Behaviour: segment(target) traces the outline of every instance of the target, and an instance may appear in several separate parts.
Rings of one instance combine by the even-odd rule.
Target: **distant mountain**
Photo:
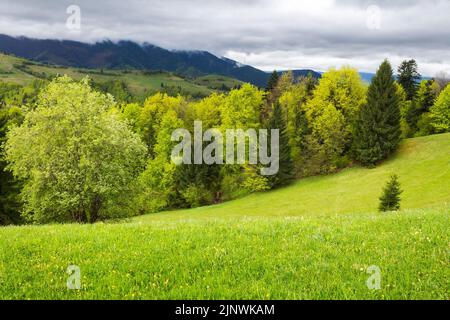
[[[371,83],[372,80],[375,75],[375,73],[359,72],[361,73],[359,73],[363,81],[367,83]],[[417,81],[419,82],[423,80],[428,80],[432,79],[431,77],[423,76],[422,77],[420,80]],[[397,75],[394,75],[394,78],[397,79]]]
[[[42,40],[23,37],[12,37],[5,35],[0,35],[0,51],[39,62],[82,68],[134,69],[147,70],[161,70],[174,72],[193,77],[210,74],[216,74],[230,77],[262,87],[266,86],[270,74],[261,70],[247,65],[243,65],[233,60],[226,58],[220,58],[206,51],[180,51],[168,50],[149,44],[140,45],[131,41],[121,41],[117,42],[105,41],[93,44],[64,40]],[[310,70],[295,70],[294,75],[306,75],[311,72],[316,77],[320,77],[320,73]]]
[[[375,73],[361,72],[359,72],[359,74],[361,78],[362,81],[368,84],[370,84],[372,80],[372,79],[375,75]],[[321,76],[323,73],[324,72],[320,72]]]
[[[375,75],[374,73],[361,72],[359,73],[360,75],[362,80],[367,83],[371,83],[372,79]]]

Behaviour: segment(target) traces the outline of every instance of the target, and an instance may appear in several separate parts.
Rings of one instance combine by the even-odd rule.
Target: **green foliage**
[[[263,99],[263,92],[252,86],[247,84],[238,89],[233,89],[228,95],[216,94],[197,102],[187,102],[183,97],[172,97],[162,94],[157,94],[148,98],[141,109],[135,105],[127,105],[122,110],[122,115],[128,122],[134,126],[148,146],[150,159],[147,168],[140,178],[140,184],[142,191],[137,197],[141,212],[155,212],[166,208],[187,207],[208,204],[239,195],[247,187],[241,183],[247,179],[243,179],[241,170],[234,171],[236,186],[239,191],[234,187],[232,193],[227,193],[222,187],[223,172],[228,170],[217,165],[208,165],[204,164],[192,165],[184,164],[176,166],[171,162],[170,153],[174,145],[179,142],[171,142],[171,134],[175,129],[184,128],[190,131],[193,137],[193,125],[195,120],[202,121],[203,131],[212,128],[225,129],[240,128],[259,128],[259,112]],[[195,198],[195,190],[200,191]]]
[[[137,103],[129,103],[131,104],[126,104],[121,106],[120,109],[120,114],[122,119],[128,122],[129,125],[135,133],[140,133],[141,129],[139,126],[139,122],[142,111],[142,107]]]
[[[213,197],[210,191],[205,186],[196,184],[189,184],[185,189],[181,191],[181,195],[186,202],[189,207],[197,207],[209,204],[213,201]]]
[[[202,126],[207,129],[214,128],[219,128],[221,124],[221,120],[222,116],[221,113],[222,105],[227,97],[222,94],[217,94],[215,93],[210,96],[199,101],[191,104],[186,113],[186,123],[190,124],[189,129],[192,130],[194,121],[198,120],[202,122]]]
[[[259,129],[259,121],[260,109],[263,103],[263,92],[259,90],[254,86],[249,84],[244,84],[241,88],[230,91],[222,103],[220,111],[222,119],[221,120],[221,127],[225,129],[231,129],[235,128],[246,129],[248,128]]]
[[[419,135],[428,134],[427,129],[423,127],[424,120],[422,120],[422,126],[420,129],[418,123],[424,115],[428,113],[430,109],[434,104],[439,93],[439,87],[437,83],[433,80],[423,80],[420,84],[417,94],[417,98],[410,104],[410,108],[406,114],[406,120],[410,129],[410,134],[411,136],[420,131]]]
[[[24,203],[24,215],[28,220],[42,223],[53,221],[71,221],[94,222],[100,219],[128,215],[129,205],[122,196],[132,190],[133,183],[143,166],[145,147],[139,139],[112,110],[114,103],[112,97],[95,92],[90,87],[87,79],[78,83],[67,77],[54,79],[39,95],[36,109],[27,112],[22,125],[11,129],[7,134],[6,158],[9,163],[9,168],[17,178],[25,180],[22,195]]]
[[[291,148],[289,143],[289,139],[287,133],[286,124],[282,112],[280,105],[277,103],[274,107],[271,117],[269,121],[268,130],[268,141],[271,141],[271,133],[270,133],[272,129],[279,129],[279,169],[277,173],[273,175],[267,177],[271,188],[279,187],[290,183],[294,178],[294,166],[291,153]],[[273,149],[269,148],[272,152]]]
[[[174,130],[179,128],[183,128],[183,121],[178,118],[174,109],[168,109],[165,113],[159,114],[160,118],[157,125],[157,133],[153,150],[153,155],[148,162],[146,169],[141,175],[139,179],[139,186],[142,191],[138,194],[137,199],[138,205],[142,213],[150,212],[154,212],[173,206],[173,200],[176,196],[176,165],[171,161],[170,157],[172,148],[176,145],[171,140],[171,135]],[[162,96],[162,99],[168,99],[173,102],[168,96]]]
[[[279,99],[283,94],[291,89],[294,82],[294,77],[292,71],[286,71],[281,74],[281,76],[275,75],[275,73],[272,74],[271,78],[273,78],[271,86],[271,89],[267,91],[265,102],[262,108],[260,117],[260,121],[264,124],[268,120],[272,111],[273,105],[279,102]]]
[[[417,100],[420,106],[423,113],[428,112],[429,110],[434,104],[441,90],[438,84],[435,80],[423,80],[420,84],[418,91]]]
[[[21,124],[23,120],[23,115],[22,110],[16,107],[0,107],[0,225],[5,224],[17,223],[21,220],[19,215],[20,207],[20,203],[19,194],[21,186],[20,184],[6,168],[7,163],[4,158],[3,146],[6,141],[6,134],[10,127]]]
[[[330,164],[332,164],[340,158],[343,154],[347,144],[350,140],[350,128],[346,124],[346,120],[343,114],[340,112],[330,104],[327,104],[321,111],[320,115],[315,118],[312,124],[312,137],[317,141],[318,141],[323,150],[325,157]]]
[[[398,83],[402,85],[406,93],[408,100],[413,100],[416,96],[417,91],[418,87],[418,82],[420,81],[421,77],[417,70],[417,62],[413,59],[409,60],[406,60],[402,62],[398,68]]]
[[[44,214],[51,221],[66,221],[73,218],[84,221],[97,219],[90,209],[74,212],[73,205],[81,201],[80,196],[67,200],[75,192],[65,190],[56,196],[56,190],[63,189],[63,179],[68,181],[66,188],[72,188],[82,171],[90,185],[82,200],[84,207],[95,207],[95,194],[91,185],[98,182],[100,178],[92,172],[96,160],[93,151],[112,131],[117,122],[129,130],[119,129],[117,134],[126,137],[105,152],[110,152],[136,138],[146,145],[146,159],[128,160],[130,167],[136,168],[127,181],[127,192],[120,192],[115,189],[99,188],[120,205],[105,205],[104,217],[119,215],[111,208],[123,208],[122,213],[126,215],[217,203],[286,184],[294,178],[334,172],[350,165],[352,146],[359,146],[365,153],[362,162],[371,165],[392,153],[399,140],[398,134],[401,129],[403,137],[446,131],[434,129],[442,113],[436,106],[434,116],[430,105],[437,91],[435,81],[422,82],[416,98],[411,102],[402,86],[392,81],[392,77],[379,75],[374,80],[379,87],[369,89],[369,103],[366,109],[367,89],[356,70],[346,67],[339,70],[329,69],[318,82],[311,76],[295,79],[292,72],[285,72],[280,76],[275,72],[266,92],[248,84],[234,85],[228,78],[211,75],[200,77],[194,80],[196,86],[214,88],[220,91],[222,86],[233,89],[227,93],[214,93],[200,100],[179,96],[186,88],[175,75],[158,72],[78,70],[15,61],[16,64],[23,64],[31,76],[40,74],[69,73],[76,78],[83,74],[93,74],[94,80],[90,83],[96,90],[114,95],[119,104],[114,103],[110,95],[82,89],[77,92],[70,81],[68,95],[60,88],[51,96],[47,89],[38,97],[38,93],[48,81],[38,81],[24,87],[10,84],[0,85],[0,102],[4,105],[23,105],[30,123],[27,130],[39,131],[35,139],[37,154],[45,154],[41,160],[30,156],[21,148],[26,164],[16,154],[16,159],[28,174],[22,193],[26,202],[38,207],[38,197],[44,198],[37,211],[29,205],[24,208],[30,218],[45,223]],[[175,143],[170,140],[173,129],[184,128],[193,133],[194,120],[202,120],[203,130],[216,128],[225,136],[225,129],[281,128],[280,151],[280,172],[274,177],[261,176],[258,165],[243,164],[233,165],[173,165],[169,155]],[[93,138],[92,146],[75,149],[80,145],[87,145],[90,129],[101,138]],[[100,118],[99,125],[110,129],[103,131],[89,122],[90,117]],[[84,109],[93,104],[106,106],[100,111],[95,108],[89,112]],[[75,167],[77,161],[69,153],[80,154],[81,169]],[[137,87],[146,87],[139,99],[135,97]],[[61,162],[69,158],[68,164],[60,164],[52,150],[57,150]],[[79,138],[65,142],[61,137],[67,135]],[[7,171],[10,186],[14,185],[11,174]],[[4,73],[4,77],[13,75],[15,70],[12,65],[11,73]],[[61,179],[55,186],[51,185],[52,179]],[[53,137],[44,142],[44,133]],[[52,122],[58,123],[54,130],[49,127]],[[76,103],[72,106],[67,99],[73,99]],[[401,123],[397,128],[397,120],[401,115]],[[156,89],[147,82],[156,82]],[[112,165],[119,167],[119,163],[112,161]],[[86,128],[85,122],[95,128]],[[78,107],[83,112],[75,114]],[[119,170],[119,177],[125,172]]]
[[[139,191],[136,195],[135,200],[139,209],[139,213],[142,214],[160,211],[171,207],[172,195],[176,193],[175,184],[175,172],[176,168],[175,164],[169,162],[165,159],[161,157],[157,157],[148,161],[145,171],[139,176],[139,183],[138,181]]]
[[[396,211],[400,210],[400,195],[403,191],[400,188],[400,184],[398,180],[398,175],[392,175],[390,179],[387,183],[383,190],[383,193],[379,200],[380,200],[379,209],[380,212],[392,211]]]
[[[322,111],[330,105],[344,116],[349,126],[354,121],[359,110],[366,100],[366,88],[362,82],[357,70],[349,67],[344,67],[339,70],[331,69],[323,74],[314,92],[314,96],[309,105],[309,114],[310,118],[314,118],[320,115]]]
[[[291,88],[294,83],[294,77],[293,72],[289,70],[282,73],[277,83],[276,88],[278,96],[276,97],[278,97]]]
[[[429,112],[425,112],[427,113],[422,114],[417,124],[418,131],[417,131],[415,136],[425,136],[433,134],[435,130],[432,124],[432,120],[431,113]]]
[[[272,72],[267,84],[266,89],[267,92],[271,92],[276,86],[278,82],[279,78],[278,72],[275,70]]]
[[[203,164],[181,164],[176,169],[176,179],[177,191],[181,196],[182,203],[178,205],[182,207],[186,205],[193,208],[198,203],[205,205],[213,203],[213,201],[219,201],[220,173],[220,166],[215,164],[211,165]],[[194,189],[199,191],[198,197],[194,198],[192,194]]]
[[[38,95],[39,91],[47,85],[47,81],[38,80],[34,80],[25,86],[21,86],[13,83],[6,83],[0,82],[0,106],[20,106],[25,105],[34,106]]]
[[[450,131],[450,85],[448,85],[440,94],[436,102],[430,109],[431,125],[437,133],[448,132]]]
[[[406,93],[402,86],[398,83],[397,82],[395,83],[400,111],[400,122],[401,134],[401,138],[407,138],[412,136],[412,131],[409,125],[407,120],[407,116],[411,107],[411,105],[414,101],[407,100]]]
[[[104,93],[108,93],[114,96],[115,100],[122,103],[131,102],[133,99],[132,95],[129,90],[125,82],[121,80],[110,80],[103,82],[98,82],[92,81],[92,87],[95,89]]]
[[[303,178],[296,181],[288,187],[264,192],[255,193],[220,205],[200,208],[193,210],[178,210],[160,214],[155,218],[165,216],[173,221],[189,219],[197,214],[203,218],[212,220],[218,217],[231,218],[246,216],[252,217],[295,216],[301,217],[327,215],[358,215],[363,212],[376,212],[378,208],[380,192],[385,185],[387,177],[394,173],[401,177],[402,188],[406,191],[402,194],[402,209],[414,209],[443,206],[450,203],[450,190],[446,182],[450,180],[450,170],[442,170],[448,167],[450,144],[450,133],[407,139],[402,142],[398,151],[387,161],[383,162],[374,168],[365,168],[356,165],[334,174]],[[142,218],[142,220],[153,219],[150,215]]]
[[[396,150],[400,140],[401,131],[400,126],[400,112],[398,92],[394,82],[391,65],[386,59],[379,68],[369,87],[367,105],[361,108],[355,132],[354,148],[356,159],[366,166],[373,166],[378,162],[386,158]]]
[[[298,162],[305,147],[305,136],[310,133],[310,131],[306,114],[306,104],[310,97],[308,93],[308,84],[306,78],[305,79],[294,85],[280,96],[279,102],[282,109],[284,118],[286,119],[288,136],[294,162]]]
[[[246,190],[249,193],[265,191],[270,189],[269,180],[270,178],[260,175],[258,166],[254,166],[246,165],[244,172],[244,177],[243,181],[240,186]]]
[[[313,98],[308,102],[306,114],[311,133],[307,138],[307,149],[304,154],[311,159],[315,159],[316,164],[306,166],[316,171],[305,172],[309,175],[325,173],[336,170],[337,163],[342,163],[341,159],[349,149],[352,142],[353,130],[358,112],[364,104],[366,100],[366,88],[362,82],[358,72],[354,69],[345,67],[340,70],[331,69],[323,75],[314,91]]]
[[[320,171],[320,169],[312,169],[313,154],[312,149],[312,138],[311,133],[312,129],[308,121],[307,113],[309,100],[313,98],[313,92],[317,82],[310,74],[309,76],[300,78],[298,82],[290,85],[281,95],[279,100],[287,126],[287,132],[291,149],[291,153],[295,168],[295,174],[300,177],[309,175]]]
[[[243,169],[241,165],[234,164],[236,165],[226,165],[221,167],[220,174],[220,193],[222,201],[228,201],[234,199],[241,198],[246,195],[254,191],[255,190],[247,190],[245,183],[246,180],[242,173]],[[244,165],[245,174],[250,178],[258,176],[258,174],[253,166],[249,166],[250,170]]]
[[[165,94],[159,93],[146,99],[136,124],[137,130],[140,134],[142,139],[146,144],[148,148],[148,152],[151,158],[155,157],[156,153],[155,149],[156,141],[160,128],[160,124],[165,114],[169,111],[174,111],[176,115],[180,115],[183,113],[186,106],[186,102],[184,98],[180,96],[176,97],[171,97]]]

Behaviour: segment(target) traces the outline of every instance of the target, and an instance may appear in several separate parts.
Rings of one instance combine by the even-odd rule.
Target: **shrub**
[[[398,180],[398,176],[393,174],[383,190],[383,193],[380,199],[379,211],[383,212],[390,211],[396,211],[400,209],[400,195],[403,191],[400,188],[400,184]]]
[[[183,199],[185,200],[189,207],[198,207],[202,205],[206,205],[211,203],[213,199],[213,196],[210,191],[206,189],[203,185],[199,185],[191,184],[186,189],[181,192]]]

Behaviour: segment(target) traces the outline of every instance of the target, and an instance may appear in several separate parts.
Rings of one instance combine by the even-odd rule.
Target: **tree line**
[[[158,92],[142,102],[128,103],[105,92],[108,86],[100,88],[87,78],[77,82],[66,76],[56,78],[48,84],[36,83],[29,88],[0,84],[0,141],[2,148],[0,163],[0,223],[35,222],[93,222],[110,218],[118,218],[168,209],[193,207],[226,201],[250,193],[282,187],[297,178],[335,172],[356,162],[369,167],[375,166],[395,152],[402,138],[450,131],[450,86],[435,79],[420,81],[415,60],[403,62],[396,77],[387,59],[380,66],[370,85],[363,83],[357,71],[349,67],[327,70],[319,80],[309,76],[295,79],[291,71],[280,75],[274,71],[265,90],[246,84],[227,93],[214,93],[200,101]],[[228,129],[280,129],[280,170],[274,176],[261,176],[258,165],[248,163],[228,165],[175,165],[171,160],[171,150],[178,143],[170,138],[174,129],[183,128],[193,132],[194,120],[200,120],[204,129],[214,128],[223,132]],[[113,85],[114,90],[124,91],[120,85]]]

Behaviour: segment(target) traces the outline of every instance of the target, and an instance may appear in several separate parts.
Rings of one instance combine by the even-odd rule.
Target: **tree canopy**
[[[402,62],[398,68],[398,81],[403,87],[407,95],[408,100],[413,100],[415,97],[417,92],[418,86],[421,76],[418,70],[417,62],[413,59],[409,60],[406,60]]]
[[[142,169],[145,153],[145,147],[136,134],[132,132],[124,121],[120,120],[117,113],[113,111],[114,101],[112,96],[99,93],[91,89],[87,78],[80,82],[76,82],[65,76],[54,80],[39,94],[36,109],[27,111],[23,124],[12,128],[7,134],[6,159],[9,163],[8,167],[16,177],[24,181],[24,186],[21,194],[24,202],[24,214],[27,219],[38,222],[64,221],[94,222],[100,219],[125,215],[128,211],[124,197],[132,188],[133,181]]]
[[[393,76],[392,67],[386,59],[379,68],[369,87],[367,104],[360,111],[355,133],[354,149],[356,153],[356,157],[363,165],[372,166],[384,159],[395,151],[400,141],[401,132],[400,125],[400,110],[398,93]]]
[[[450,132],[450,86],[447,86],[440,94],[435,103],[430,109],[431,117],[431,124],[436,132],[440,133],[445,132]]]

